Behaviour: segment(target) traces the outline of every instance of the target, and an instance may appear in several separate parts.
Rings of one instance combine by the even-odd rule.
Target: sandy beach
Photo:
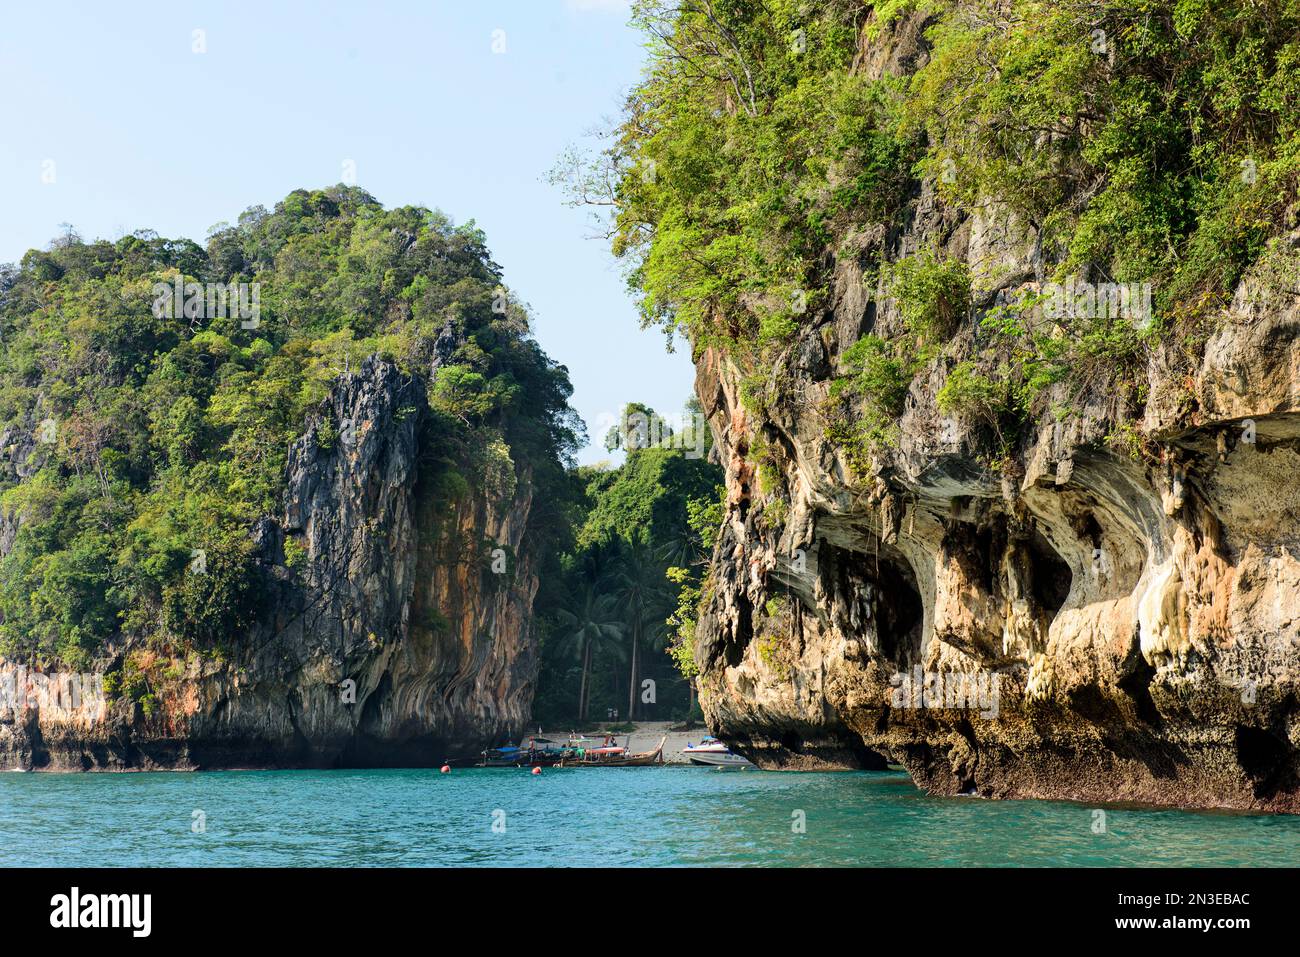
[[[635,731],[630,734],[621,732],[616,734],[618,745],[627,747],[634,752],[653,751],[662,736],[667,738],[664,744],[664,762],[686,764],[690,762],[680,753],[688,743],[698,744],[709,732],[702,726],[686,732],[668,730],[674,722],[637,722]],[[558,731],[549,728],[543,736],[563,743],[568,737],[568,730]],[[600,729],[587,732],[588,738],[599,738],[604,733],[603,729],[607,725],[601,725]]]

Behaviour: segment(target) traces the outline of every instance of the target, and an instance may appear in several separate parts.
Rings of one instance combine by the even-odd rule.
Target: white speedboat
[[[711,737],[705,737],[698,746],[688,743],[682,752],[692,764],[725,768],[755,768],[754,764],[746,758],[731,751],[722,743]]]

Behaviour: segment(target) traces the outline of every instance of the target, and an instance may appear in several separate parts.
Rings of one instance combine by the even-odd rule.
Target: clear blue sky
[[[45,246],[68,222],[86,239],[118,237],[140,228],[203,242],[210,227],[257,203],[269,207],[295,188],[318,188],[341,181],[346,160],[355,162],[356,182],[387,206],[418,204],[440,208],[458,222],[477,220],[511,288],[534,309],[538,338],[548,353],[568,366],[575,388],[573,403],[598,443],[597,421],[633,399],[675,414],[691,393],[692,372],[685,348],[668,355],[660,332],[639,330],[633,303],[605,243],[591,239],[586,213],[563,206],[561,194],[543,179],[564,147],[618,111],[622,96],[638,77],[644,53],[622,0],[378,0],[369,2],[211,2],[23,4],[6,9],[0,37],[0,88],[5,89],[5,135],[0,140],[0,262],[16,261],[29,248]],[[194,30],[205,30],[207,53],[193,53]],[[588,463],[608,456],[591,446],[579,458]],[[55,182],[41,182],[51,160]]]

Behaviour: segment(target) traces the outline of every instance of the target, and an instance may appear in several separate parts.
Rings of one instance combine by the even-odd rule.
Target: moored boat
[[[734,753],[724,744],[711,737],[704,737],[699,746],[688,743],[681,753],[687,756],[690,762],[696,765],[740,769],[757,767],[750,761],[741,755]]]
[[[564,766],[584,767],[619,767],[650,766],[663,764],[663,749],[666,739],[666,735],[661,738],[657,747],[651,751],[631,753],[624,747],[608,745],[592,749],[575,749],[577,753],[572,759],[567,758],[563,761]]]
[[[618,746],[614,736],[607,734],[600,740],[571,734],[567,744],[561,745],[556,741],[541,737],[530,737],[523,746],[507,745],[482,751],[478,767],[615,767],[648,766],[664,764],[663,751],[667,736],[663,736],[655,749],[637,753],[630,752],[626,747]]]
[[[508,745],[502,747],[485,750],[482,754],[479,767],[519,767],[525,760],[528,754],[518,747]]]
[[[547,767],[561,764],[568,753],[568,748],[556,746],[556,742],[543,738],[530,738],[524,747],[508,745],[483,751],[478,767],[530,767],[534,766]]]
[[[541,737],[528,738],[527,749],[530,755],[530,764],[534,766],[552,766],[562,764],[567,754],[567,748],[552,739]]]

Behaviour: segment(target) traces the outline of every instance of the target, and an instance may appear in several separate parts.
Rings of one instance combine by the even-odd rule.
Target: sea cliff
[[[270,214],[254,210],[202,249],[134,236],[113,244],[70,243],[30,254],[5,287],[7,402],[17,406],[0,438],[5,493],[0,550],[6,581],[0,664],[0,768],[55,770],[251,767],[432,765],[519,734],[530,713],[538,666],[530,613],[550,532],[533,503],[572,451],[565,372],[547,359],[527,333],[527,315],[507,294],[476,233],[450,226],[426,210],[383,210],[363,192],[343,189],[293,195]],[[244,319],[150,308],[141,279],[183,275],[258,283],[262,315]],[[89,326],[76,318],[88,299],[100,310],[109,284],[121,314]],[[38,366],[19,369],[23,348],[65,343]],[[131,324],[152,327],[144,346],[112,338]],[[343,280],[334,274],[336,253],[350,258]]]
[[[635,261],[645,317],[686,335],[727,482],[726,509],[693,635],[701,701],[711,730],[766,768],[864,767],[895,760],[930,793],[1300,811],[1300,496],[1294,479],[1300,462],[1300,272],[1295,99],[1271,94],[1295,79],[1276,21],[1244,4],[1193,13],[1181,5],[1104,3],[1084,12],[1066,3],[867,3],[838,0],[813,8],[647,12],[659,44],[610,154],[622,175],[616,197],[615,251]],[[1240,99],[1219,96],[1229,76]]]

